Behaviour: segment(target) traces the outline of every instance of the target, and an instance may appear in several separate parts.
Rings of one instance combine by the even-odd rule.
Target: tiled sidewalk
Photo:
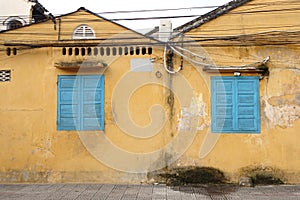
[[[195,187],[179,186],[173,187],[162,185],[122,185],[100,184],[0,184],[0,200],[10,200],[14,199],[29,200],[49,199],[56,200],[87,200],[91,199],[102,200],[199,200],[208,200],[212,199],[221,200],[249,200],[291,200],[289,199],[300,200],[300,185],[294,186],[283,185],[279,186],[257,186],[252,188],[246,187],[240,187],[229,185],[206,185]]]

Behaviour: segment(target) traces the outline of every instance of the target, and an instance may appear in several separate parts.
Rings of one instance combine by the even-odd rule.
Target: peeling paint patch
[[[196,118],[198,121],[197,131],[198,130],[202,130],[206,127],[208,126],[206,109],[207,105],[206,104],[203,100],[203,96],[201,93],[198,97],[194,98],[193,97],[189,107],[183,107],[181,111],[180,117],[177,118],[179,118],[178,129],[179,131],[190,130],[194,129],[196,127],[191,127],[193,126],[191,122]]]
[[[47,159],[50,158],[56,157],[55,156],[55,155],[51,148],[51,140],[50,138],[46,138],[46,140],[44,142],[35,144],[34,149],[32,149],[31,154],[33,155],[37,153],[41,156]]]
[[[293,123],[300,118],[300,106],[296,104],[290,105],[292,104],[280,104],[275,106],[271,105],[268,101],[265,101],[265,107],[264,111],[267,118],[272,125],[272,126],[276,126],[277,125],[283,128],[292,127]]]
[[[191,157],[185,156],[181,156],[180,159],[179,159],[171,165],[167,166],[170,168],[175,168],[188,166],[192,167],[201,166],[202,163],[201,162],[199,159],[195,159]]]
[[[243,140],[244,143],[252,145],[261,146],[261,147],[265,146],[267,142],[265,138],[261,138],[263,137],[259,134],[251,134],[247,135],[247,138]]]
[[[292,105],[297,104],[295,105],[300,105],[300,92],[297,92],[299,93],[289,95],[279,96],[274,96],[268,99],[268,103],[272,105],[273,106],[278,106],[286,104]]]

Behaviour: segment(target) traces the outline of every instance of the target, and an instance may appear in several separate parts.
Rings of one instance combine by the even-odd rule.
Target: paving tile
[[[89,184],[91,185],[87,185],[87,188],[75,199],[78,200],[88,200],[92,199],[92,198],[98,191],[101,187],[103,185],[101,185]]]
[[[47,198],[47,200],[54,200],[61,199],[75,188],[77,186],[74,184],[72,185],[64,184],[59,186],[62,186],[58,188],[50,194]]]
[[[185,186],[181,187],[171,187],[163,185],[124,185],[102,184],[0,184],[0,200],[33,200],[46,199],[81,200],[159,200],[208,200],[212,199],[219,200],[242,200],[300,200],[300,185],[292,186],[259,186],[251,188],[230,186],[214,185],[215,186],[206,185],[195,187],[189,187]]]

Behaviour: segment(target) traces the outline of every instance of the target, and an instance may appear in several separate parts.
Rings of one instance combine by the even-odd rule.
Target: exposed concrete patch
[[[297,92],[299,93],[289,95],[279,96],[274,96],[268,99],[268,103],[273,106],[281,106],[286,104],[291,105],[300,105],[300,92]]]
[[[264,111],[267,118],[273,127],[277,125],[283,128],[292,127],[293,123],[300,118],[300,106],[295,104],[293,105],[284,104],[284,105],[273,106],[267,101],[265,101],[265,107]]]
[[[193,118],[198,118],[199,122],[197,128],[197,130],[202,130],[210,125],[207,119],[207,111],[206,113],[207,106],[203,99],[203,95],[201,93],[198,97],[192,98],[192,100],[189,107],[186,107],[182,108],[181,113],[179,119],[178,127],[177,127],[179,131],[185,130],[189,130],[194,129],[191,124]]]
[[[264,108],[264,114],[269,123],[269,127],[271,128],[275,126],[279,126],[283,128],[293,127],[294,122],[300,118],[300,88],[298,83],[300,79],[298,78],[300,77],[298,72],[294,72],[293,69],[286,68],[284,69],[273,69],[270,74],[269,78],[267,79],[265,91],[263,104]],[[289,78],[282,78],[287,77]]]

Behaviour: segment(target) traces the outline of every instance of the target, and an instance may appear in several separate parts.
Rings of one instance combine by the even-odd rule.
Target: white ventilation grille
[[[9,70],[0,70],[0,82],[7,82],[11,80],[11,71]]]
[[[86,25],[81,25],[77,27],[73,32],[73,39],[91,39],[95,38],[95,34],[94,30],[90,27]]]

